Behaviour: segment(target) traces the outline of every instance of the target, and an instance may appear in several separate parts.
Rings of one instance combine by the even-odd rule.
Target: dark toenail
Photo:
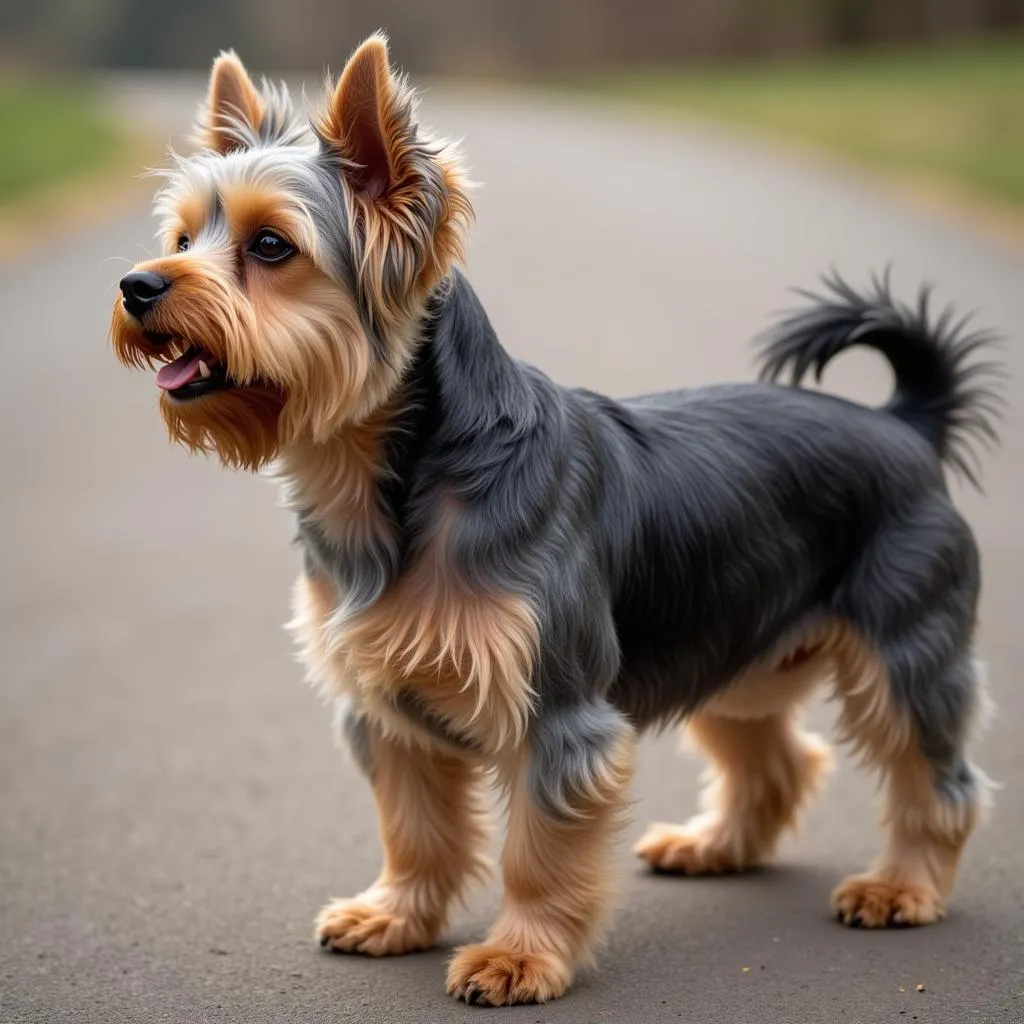
[[[330,940],[330,935],[325,935],[320,938],[319,943],[321,947],[325,947],[329,944]]]
[[[849,920],[849,926],[855,928],[861,928],[863,924],[863,920],[859,914],[854,914]]]
[[[476,1005],[478,1002],[482,994],[481,989],[474,985],[470,985],[467,989],[464,998],[467,1005]]]

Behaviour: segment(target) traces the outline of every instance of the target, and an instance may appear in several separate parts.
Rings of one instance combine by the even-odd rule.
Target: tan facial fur
[[[281,265],[266,265],[243,257],[239,274],[238,257],[260,228],[273,228],[289,241],[302,237],[302,224],[281,200],[248,186],[223,189],[222,200],[231,238],[224,244],[148,261],[136,269],[160,272],[174,283],[146,326],[194,341],[224,362],[238,387],[185,402],[161,395],[161,408],[173,438],[194,450],[218,452],[227,464],[255,469],[275,457],[282,445],[325,442],[342,427],[378,404],[390,381],[375,388],[370,380],[369,346],[351,296],[319,269],[301,250]],[[113,342],[121,361],[136,363],[161,358],[161,350],[148,341],[118,303],[114,313]],[[198,200],[188,197],[183,212],[166,231],[175,238],[196,223]]]
[[[337,155],[338,202],[348,207],[356,290],[329,274],[321,247],[338,243],[320,238],[301,190],[289,191],[290,174],[315,157],[317,143],[310,130],[285,126],[286,144],[261,148],[265,126],[291,117],[281,92],[256,89],[235,55],[223,54],[214,65],[207,101],[198,125],[197,140],[208,153],[198,165],[179,160],[158,200],[166,256],[139,264],[135,270],[159,272],[174,282],[171,290],[147,316],[145,328],[201,345],[223,363],[239,386],[186,401],[163,394],[160,406],[172,437],[192,450],[215,452],[229,465],[255,470],[292,445],[324,445],[379,411],[393,392],[410,357],[429,296],[462,255],[465,232],[473,213],[455,149],[429,139],[416,124],[412,92],[389,68],[384,40],[374,37],[354,54],[316,121],[321,145]],[[112,338],[116,355],[128,365],[143,366],[170,360],[185,348],[151,343],[118,301],[113,313]],[[271,228],[296,248],[297,255],[279,264],[260,263],[245,253],[257,230]],[[373,358],[363,319],[371,321],[387,356]],[[221,206],[228,232],[203,237]],[[194,243],[187,253],[176,252],[182,234]]]

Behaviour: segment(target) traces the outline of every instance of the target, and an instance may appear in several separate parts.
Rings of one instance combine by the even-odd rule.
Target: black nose
[[[146,312],[150,310],[171,287],[171,281],[159,274],[147,271],[133,271],[120,280],[124,308],[134,317],[141,320]]]

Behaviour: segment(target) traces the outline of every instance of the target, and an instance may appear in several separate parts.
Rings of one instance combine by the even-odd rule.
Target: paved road
[[[704,881],[648,877],[622,851],[622,900],[609,950],[566,1000],[544,1007],[479,1012],[449,1002],[441,986],[447,949],[386,962],[323,955],[311,944],[311,918],[327,896],[353,893],[373,877],[379,855],[369,796],[361,780],[331,747],[326,714],[300,680],[281,624],[297,562],[287,522],[265,480],[229,474],[166,446],[150,381],[118,368],[104,345],[107,312],[122,265],[107,256],[138,257],[153,231],[141,207],[26,255],[2,253],[0,621],[0,1021],[337,1021],[427,1024],[443,1021],[594,1022],[1018,1022],[1024,1017],[1024,744],[1024,650],[1018,597],[1024,559],[1017,490],[1024,466],[1024,356],[1017,343],[1006,354],[1015,378],[1004,449],[987,463],[988,498],[964,497],[988,559],[983,644],[1001,711],[979,755],[1004,786],[994,820],[970,846],[951,916],[934,929],[882,934],[843,930],[826,914],[828,891],[840,876],[864,866],[878,847],[870,781],[843,764],[798,842],[786,842],[778,867],[746,877]],[[910,214],[868,186],[701,130],[539,100],[435,91],[426,110],[445,129],[462,135],[483,189],[470,270],[507,345],[560,378],[619,393],[750,375],[746,341],[786,299],[786,286],[807,283],[832,262],[857,279],[892,258],[903,291],[925,276],[1018,341],[1024,336],[1024,261]],[[632,839],[649,818],[681,820],[693,808],[699,767],[666,736],[643,744]],[[850,356],[834,368],[833,385],[878,399],[887,379],[875,362]],[[497,902],[494,889],[477,893],[443,938],[447,945],[480,936]]]

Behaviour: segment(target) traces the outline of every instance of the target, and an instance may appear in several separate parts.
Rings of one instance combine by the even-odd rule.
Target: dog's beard
[[[279,420],[285,401],[284,394],[268,386],[256,384],[224,391],[189,401],[178,401],[164,394],[160,399],[161,412],[172,439],[192,450],[216,454],[228,467],[257,471],[276,457],[280,445]]]
[[[147,317],[146,330],[130,320],[118,303],[113,313],[112,340],[117,357],[127,366],[159,368],[157,384],[164,388],[160,409],[172,439],[193,451],[214,453],[229,467],[256,470],[276,458],[281,447],[303,442],[324,444],[350,423],[364,420],[387,401],[412,350],[415,331],[398,332],[390,339],[388,355],[375,358],[353,296],[299,255],[272,278],[252,281],[244,300],[210,260],[204,274],[178,272],[170,298]],[[153,340],[154,331],[164,336],[161,344]]]

